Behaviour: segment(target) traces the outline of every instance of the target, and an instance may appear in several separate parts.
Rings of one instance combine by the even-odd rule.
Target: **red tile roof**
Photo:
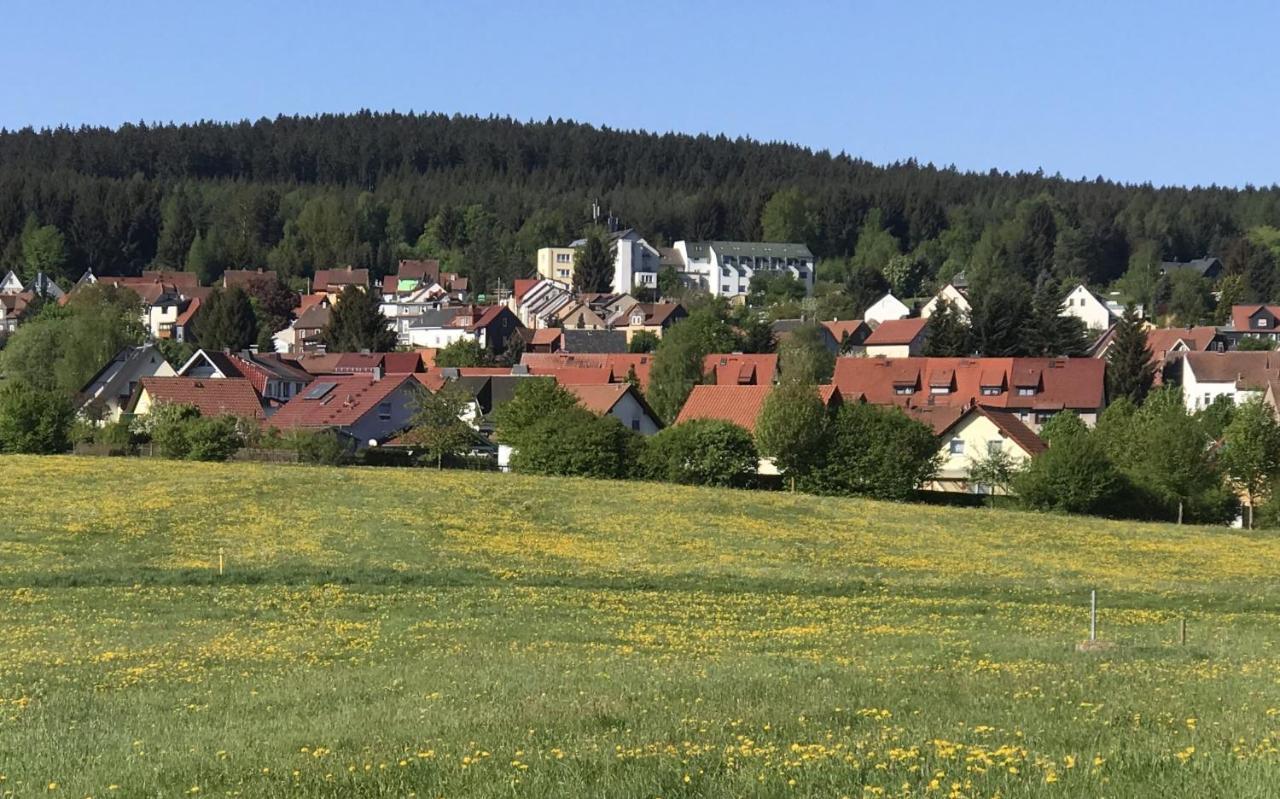
[[[526,293],[540,282],[540,279],[534,278],[518,279],[513,281],[513,298],[518,303]]]
[[[1082,411],[1095,411],[1103,408],[1105,361],[1094,358],[1051,359],[1039,358],[865,358],[843,357],[837,359],[833,381],[847,400],[862,398],[871,403],[906,407],[941,406],[964,406],[972,402],[980,402],[989,407],[1053,410],[1067,408]],[[930,391],[934,371],[951,370],[955,387],[950,393],[936,394]],[[1035,389],[1035,393],[1026,396],[1017,394],[1019,386]],[[983,395],[983,387],[1000,389],[997,395]]]
[[[609,367],[568,367],[560,368],[552,367],[530,366],[528,370],[530,375],[554,377],[560,385],[594,385],[614,383],[618,385],[625,385],[625,372],[621,380],[616,380],[613,370]]]
[[[371,412],[375,412],[379,404],[408,381],[418,382],[413,375],[401,375],[376,379],[370,374],[354,374],[322,378],[314,382],[311,388],[294,397],[271,417],[269,424],[280,429],[349,427]],[[311,398],[317,387],[325,383],[333,384],[333,388],[319,397]]]
[[[417,352],[389,352],[384,354],[382,366],[385,374],[407,374],[421,371],[423,367],[421,354]]]
[[[902,345],[911,343],[917,340],[924,331],[929,322],[927,318],[918,317],[893,320],[887,320],[881,323],[865,340],[865,344],[869,346]]]
[[[713,354],[705,355],[703,367],[704,374],[714,374],[714,382],[718,385],[767,385],[772,384],[776,372],[778,357],[776,353],[754,354]]]
[[[652,354],[606,353],[537,353],[527,352],[522,355],[521,363],[529,368],[609,368],[612,372],[614,382],[625,382],[630,369],[634,368],[641,390],[647,390],[649,374],[653,360]]]
[[[1178,343],[1182,342],[1187,351],[1206,351],[1218,333],[1212,325],[1186,328],[1156,328],[1148,330],[1146,334],[1148,349],[1156,360],[1163,361]]]
[[[730,422],[752,432],[765,400],[774,387],[770,385],[696,385],[693,389],[677,417],[676,423],[700,419],[713,419]],[[818,386],[820,398],[827,405],[840,401],[840,393],[834,385]]]
[[[187,307],[178,315],[175,321],[175,326],[183,326],[188,325],[199,310],[202,301],[198,298],[193,298],[188,301]]]
[[[1275,329],[1274,321],[1280,318],[1280,305],[1246,304],[1248,305],[1233,305],[1231,310],[1232,324],[1233,328],[1238,331],[1246,331],[1252,329],[1248,321],[1261,310],[1265,308],[1272,321],[1268,329]]]
[[[349,285],[368,287],[370,282],[369,269],[355,269],[349,266],[345,268],[317,270],[313,280],[313,291],[320,291],[340,289]]]
[[[424,260],[401,260],[398,264],[397,279],[439,282],[439,261],[435,259],[428,259]]]
[[[264,415],[259,397],[249,380],[240,378],[145,377],[140,380],[139,392],[145,390],[153,403],[184,404],[195,406],[203,416],[231,415],[262,419]]]
[[[601,415],[609,413],[612,409],[626,394],[634,389],[627,383],[591,385],[559,383],[577,397],[579,404],[596,414]]]
[[[560,338],[562,331],[558,328],[540,328],[533,331],[531,342],[532,345],[541,346],[548,346],[556,343]]]
[[[855,336],[862,328],[866,327],[866,323],[862,320],[848,320],[844,321],[829,321],[821,323],[831,334],[837,343],[843,342],[845,336]]]

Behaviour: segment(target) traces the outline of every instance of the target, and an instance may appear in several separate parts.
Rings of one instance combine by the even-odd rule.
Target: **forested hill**
[[[680,238],[803,239],[821,259],[855,259],[881,269],[893,255],[907,255],[909,280],[924,284],[981,259],[1001,259],[1036,221],[1035,205],[1053,211],[1048,249],[1041,252],[1062,279],[1080,277],[1101,284],[1120,278],[1132,263],[1222,253],[1243,240],[1264,241],[1280,223],[1280,189],[1158,188],[1026,174],[967,173],[910,162],[885,166],[792,145],[719,137],[625,132],[560,121],[523,123],[501,118],[363,113],[231,123],[0,132],[0,267],[46,268],[63,278],[75,278],[88,267],[102,274],[136,272],[153,263],[190,268],[210,279],[229,267],[264,266],[291,278],[347,262],[385,272],[405,253],[441,255],[482,286],[530,271],[533,249],[578,235],[593,200],[654,241],[668,243]],[[826,275],[839,277],[852,264],[833,261]]]

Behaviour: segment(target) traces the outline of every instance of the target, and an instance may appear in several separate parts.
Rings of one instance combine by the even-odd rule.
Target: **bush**
[[[191,446],[188,436],[190,422],[200,417],[199,410],[191,405],[165,403],[152,407],[151,412],[140,418],[136,429],[144,436],[148,438],[162,456],[175,459],[183,459],[187,457]]]
[[[0,450],[13,453],[49,454],[67,451],[71,445],[71,432],[74,419],[74,409],[66,396],[57,391],[39,389],[22,382],[11,382],[0,389]]]
[[[645,442],[640,458],[641,474],[651,479],[684,484],[729,487],[743,487],[753,483],[758,467],[759,457],[750,434],[741,427],[727,422],[714,420],[696,420],[683,423],[663,430]]]
[[[511,466],[514,471],[533,474],[619,479],[631,476],[632,461],[637,452],[638,435],[625,428],[617,418],[610,416],[600,417],[580,407],[572,407],[547,416],[521,434],[518,447],[512,457]]]
[[[312,431],[290,430],[281,437],[281,445],[286,449],[297,451],[300,462],[318,465],[341,465],[349,459],[350,446],[333,430]]]
[[[220,416],[210,418],[200,417],[188,422],[186,437],[188,449],[186,459],[200,461],[225,461],[241,448],[243,441],[236,419],[230,416]]]
[[[1034,459],[1014,480],[1014,489],[1024,506],[1036,510],[1088,514],[1106,514],[1114,509],[1120,496],[1132,495],[1133,489],[1108,457],[1094,434],[1059,436],[1048,450]]]
[[[827,494],[859,494],[877,498],[902,501],[913,497],[917,489],[930,480],[936,472],[939,446],[931,428],[906,416],[901,410],[859,403],[843,405],[834,416],[814,458],[814,466],[799,475],[799,484],[804,490]]]

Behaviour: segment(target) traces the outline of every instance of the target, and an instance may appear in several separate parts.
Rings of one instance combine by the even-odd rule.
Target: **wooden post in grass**
[[[1186,646],[1187,636],[1187,626],[1185,617],[1180,619],[1180,630],[1179,635],[1180,645]]]
[[[218,551],[218,571],[220,577],[224,574],[224,551],[221,546]]]
[[[1096,631],[1097,606],[1096,605],[1096,589],[1091,589],[1090,625],[1090,641],[1093,642],[1097,640]]]

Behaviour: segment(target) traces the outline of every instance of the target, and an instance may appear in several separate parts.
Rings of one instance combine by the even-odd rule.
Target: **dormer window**
[[[1034,396],[1036,392],[1035,387],[1018,387],[1017,392],[1018,396]]]
[[[981,394],[985,396],[998,396],[1001,392],[1001,388],[998,386],[983,386],[981,389]]]
[[[1265,317],[1260,317],[1257,321],[1257,326],[1260,328],[1268,328],[1268,319]]]
[[[896,385],[894,389],[895,395],[910,395],[914,393],[914,386],[908,385]]]

